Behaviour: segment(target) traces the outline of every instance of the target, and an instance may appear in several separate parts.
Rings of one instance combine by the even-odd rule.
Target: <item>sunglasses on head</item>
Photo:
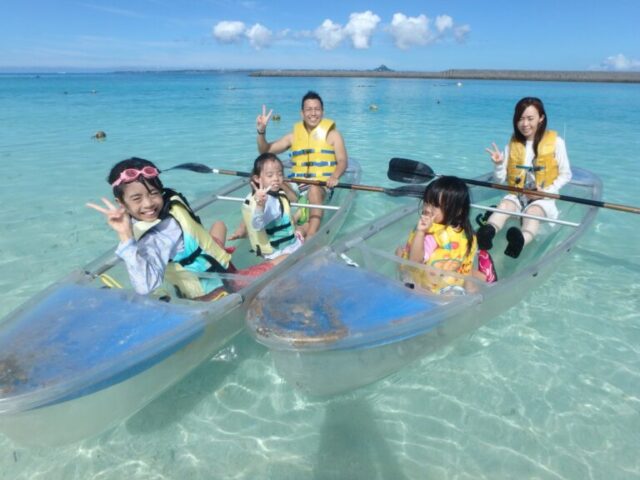
[[[160,172],[154,167],[146,166],[140,169],[128,168],[122,171],[118,179],[112,183],[112,187],[115,187],[123,183],[126,183],[134,181],[142,175],[143,177],[148,179],[157,177]]]

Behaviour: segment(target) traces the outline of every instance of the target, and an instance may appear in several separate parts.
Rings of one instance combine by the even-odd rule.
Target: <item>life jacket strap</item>
[[[271,235],[277,232],[288,228],[292,225],[290,221],[288,223],[269,228],[265,228],[266,233],[270,235]]]
[[[533,172],[544,170],[545,167],[541,166],[530,166],[520,165],[516,165],[516,168],[525,170]]]
[[[326,172],[321,174],[309,173],[302,173],[294,174],[296,173],[290,174],[289,173],[288,178],[302,178],[300,177],[307,178],[327,177],[331,177],[331,173]]]
[[[227,271],[215,258],[208,254],[205,253],[204,254],[200,246],[191,254],[178,262],[181,266],[185,267],[195,262],[197,258],[201,256],[203,258],[211,265],[206,271],[208,272],[223,273]]]
[[[279,246],[282,243],[290,241],[294,239],[295,239],[295,235],[293,234],[286,237],[281,238],[276,240],[270,241],[271,246],[275,248]]]

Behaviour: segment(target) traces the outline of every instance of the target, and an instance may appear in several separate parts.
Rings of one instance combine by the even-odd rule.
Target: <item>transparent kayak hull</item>
[[[519,302],[523,297],[545,281],[591,224],[597,212],[595,207],[559,202],[561,219],[580,224],[576,227],[546,225],[535,241],[528,245],[517,260],[503,255],[504,245],[503,234],[497,236],[492,250],[499,280],[492,284],[444,272],[398,258],[393,252],[404,240],[417,219],[417,201],[374,221],[333,245],[323,248],[264,288],[252,302],[247,315],[248,328],[256,340],[269,348],[278,373],[294,387],[310,395],[330,395],[345,392],[378,380],[398,370],[408,363],[429,354],[459,336],[472,331]],[[568,195],[597,200],[601,198],[601,181],[586,170],[574,169],[574,180],[562,191]],[[436,276],[464,286],[444,294],[434,294],[414,284],[415,272]],[[502,196],[490,189],[477,187],[472,189],[473,204],[494,205]],[[314,284],[314,291],[302,291],[297,285]]]
[[[316,250],[328,244],[342,225],[354,200],[354,190],[337,189],[328,203],[341,208],[325,211],[320,231],[287,259],[258,277],[228,276],[244,287],[214,302],[195,302],[172,297],[173,288],[167,284],[157,296],[140,296],[126,288],[106,288],[100,277],[106,274],[122,285],[128,285],[126,270],[120,261],[110,252],[44,290],[0,322],[0,431],[20,443],[28,445],[61,445],[96,435],[124,421],[217,352],[244,328],[247,305],[264,286]],[[224,220],[232,229],[241,221],[240,203],[218,199],[219,196],[242,198],[250,191],[246,180],[237,180],[192,205],[207,226],[214,220]],[[252,253],[246,240],[241,240],[232,260],[239,269],[248,268],[262,261]],[[359,183],[360,169],[355,161],[342,180],[352,183]]]

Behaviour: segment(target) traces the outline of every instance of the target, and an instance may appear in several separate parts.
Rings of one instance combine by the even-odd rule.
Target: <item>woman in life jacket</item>
[[[500,151],[494,142],[491,148],[486,149],[494,163],[494,177],[496,181],[520,188],[557,194],[572,178],[570,165],[564,141],[554,130],[547,130],[547,116],[542,101],[534,97],[524,97],[516,104],[513,117],[513,134],[504,151]],[[519,212],[556,219],[559,214],[554,200],[530,195],[509,194],[499,203],[498,209]],[[531,242],[537,234],[540,222],[534,219],[526,218],[522,220],[522,229],[514,226],[508,229],[506,234],[507,244],[505,254],[514,258],[519,256],[524,246]],[[478,244],[481,250],[488,250],[492,248],[494,235],[502,229],[509,216],[508,214],[495,212],[489,218],[486,224],[477,231]]]

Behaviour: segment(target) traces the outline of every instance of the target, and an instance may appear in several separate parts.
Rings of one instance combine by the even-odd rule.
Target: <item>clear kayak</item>
[[[504,229],[496,236],[492,253],[498,279],[494,284],[471,277],[465,277],[401,259],[395,255],[395,249],[405,242],[418,217],[417,201],[413,198],[410,205],[401,207],[335,243],[320,250],[263,289],[252,302],[246,318],[249,330],[257,341],[268,347],[279,375],[296,388],[309,395],[328,395],[342,393],[376,381],[398,370],[409,362],[424,356],[463,334],[470,332],[517,303],[546,279],[590,226],[597,212],[596,207],[566,202],[557,202],[563,224],[545,224],[537,238],[525,248],[517,260],[505,255]],[[563,194],[595,200],[601,199],[602,184],[598,177],[585,170],[573,169],[573,181],[563,188]],[[503,194],[487,188],[472,187],[473,204],[496,205]],[[425,275],[455,286],[438,294],[419,286]],[[298,285],[314,285],[313,289],[301,289]],[[517,220],[509,220],[507,228]],[[478,180],[490,179],[488,174]]]
[[[279,264],[259,276],[224,274],[240,288],[214,302],[199,302],[176,298],[171,285],[166,285],[155,295],[141,296],[126,288],[114,288],[129,285],[127,273],[121,261],[111,251],[52,285],[10,314],[0,324],[0,431],[20,443],[30,445],[60,445],[96,435],[120,423],[135,413],[205,360],[211,357],[244,328],[247,305],[264,286],[311,253],[329,243],[343,224],[354,200],[355,190],[335,189],[325,204],[339,208],[325,210],[321,230],[298,250]],[[242,199],[250,192],[247,179],[239,179],[191,205],[207,227],[214,220],[223,220],[231,230],[241,221],[240,204],[229,198]],[[244,239],[235,243],[234,264],[244,271],[262,261],[250,249],[248,242]],[[342,178],[345,182],[360,182],[360,169],[358,163],[351,160],[349,169]]]

